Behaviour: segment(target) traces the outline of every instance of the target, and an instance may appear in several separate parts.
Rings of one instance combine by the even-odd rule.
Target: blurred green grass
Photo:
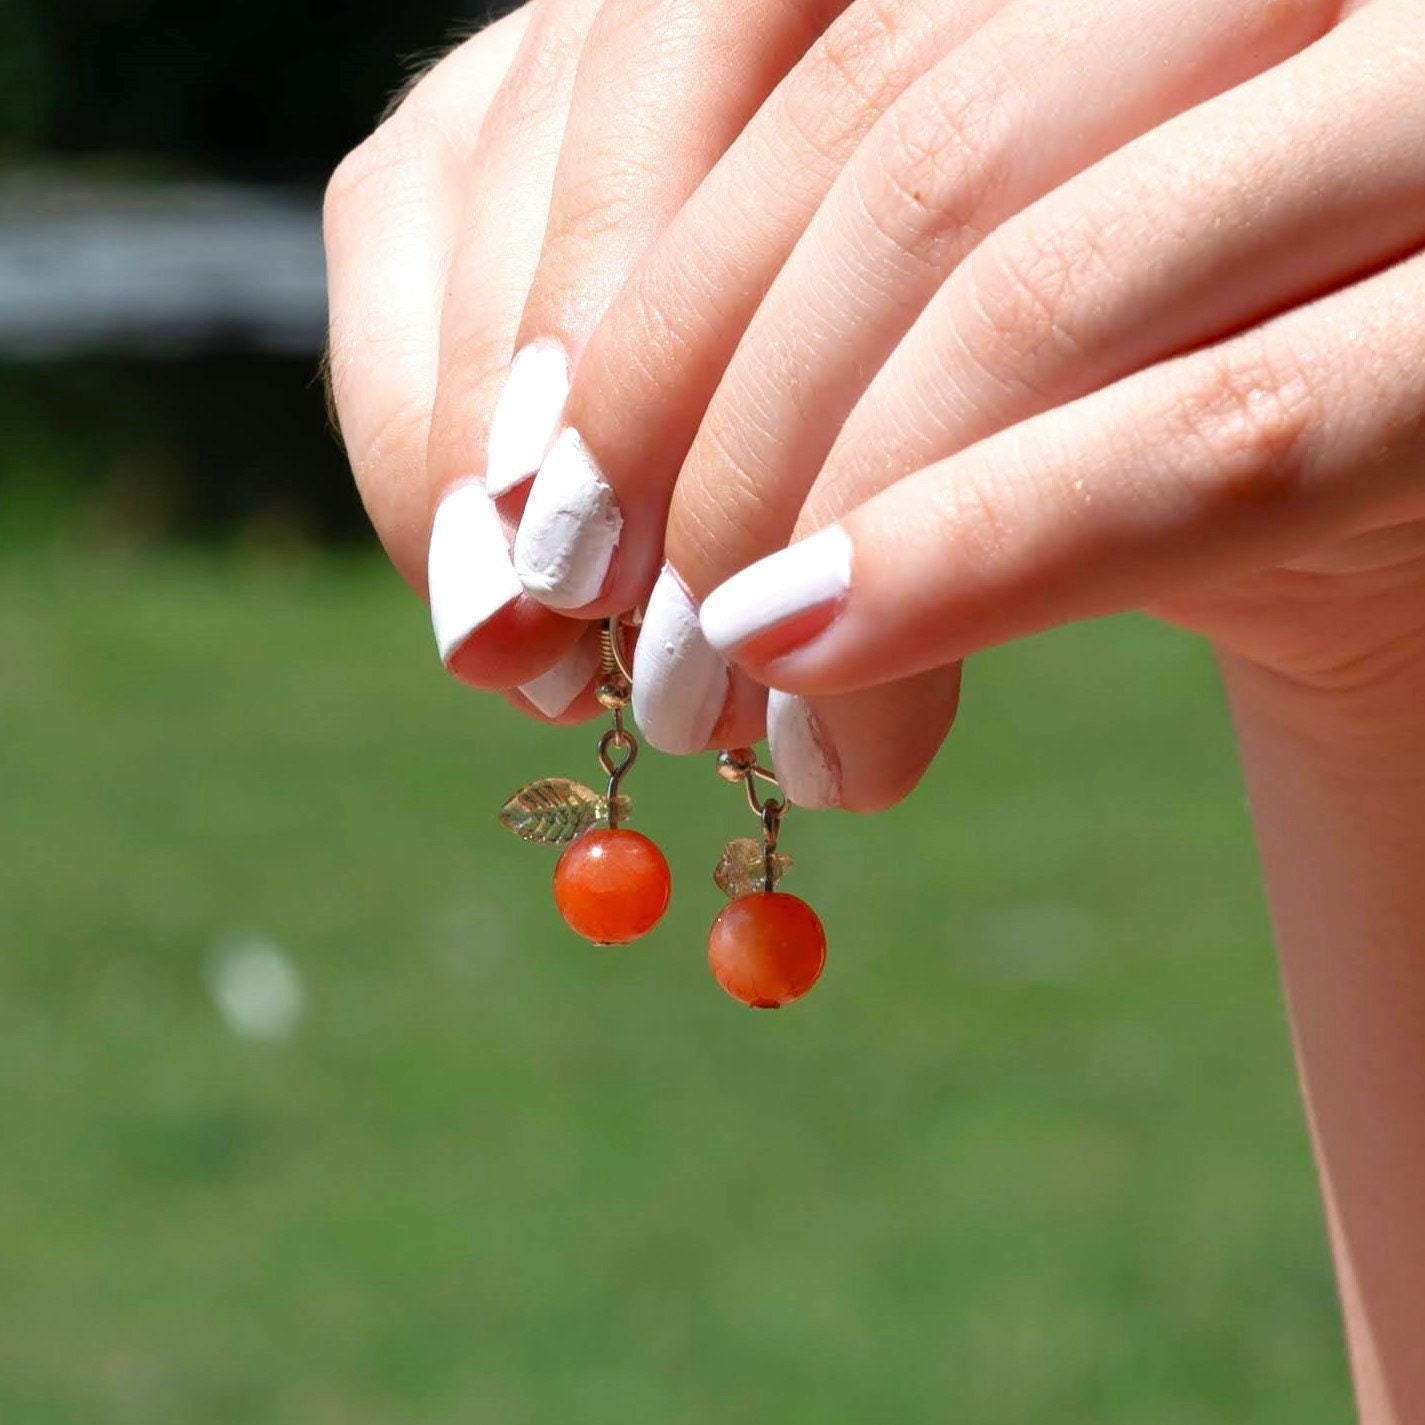
[[[706,977],[703,937],[720,900],[708,877],[722,842],[751,820],[709,766],[648,757],[633,780],[637,823],[667,847],[677,880],[674,910],[647,943],[600,952],[570,941],[548,902],[551,856],[501,833],[492,811],[526,777],[593,768],[588,731],[545,733],[442,678],[415,602],[373,561],[272,565],[166,555],[127,562],[70,555],[0,562],[0,1421],[548,1425],[558,1422],[1190,1425],[1344,1420],[1349,1403],[1328,1263],[1243,802],[1210,659],[1197,643],[1132,618],[1069,631],[975,660],[956,733],[929,781],[906,806],[878,819],[798,816],[787,827],[797,889],[824,913],[833,956],[814,998],[777,1016],[740,1011]],[[209,981],[223,944],[246,934],[280,945],[306,986],[306,1016],[288,1038],[241,1037],[216,1012]]]

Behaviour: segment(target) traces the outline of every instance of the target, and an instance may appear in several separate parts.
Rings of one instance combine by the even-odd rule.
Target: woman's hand
[[[908,88],[858,146],[763,299],[760,274],[740,285],[736,253],[754,257],[766,185],[737,202],[738,143],[669,228],[589,341],[566,410],[624,518],[611,584],[585,614],[628,605],[646,588],[661,547],[662,504],[681,465],[666,538],[671,571],[654,593],[638,662],[637,710],[656,743],[684,751],[704,744],[728,713],[726,668],[691,624],[691,608],[736,569],[842,516],[856,546],[856,580],[842,590],[846,544],[835,535],[774,563],[710,602],[707,627],[757,677],[812,697],[777,696],[770,717],[775,759],[793,795],[807,802],[878,806],[904,792],[934,751],[954,709],[957,658],[974,648],[1057,620],[1174,597],[1174,613],[1217,638],[1240,644],[1244,631],[1210,595],[1235,580],[1234,607],[1260,605],[1238,576],[1316,546],[1338,490],[1371,505],[1339,517],[1393,519],[1408,512],[1420,353],[1410,267],[1350,291],[1357,277],[1416,251],[1425,231],[1425,152],[1418,10],[1381,0],[1340,22],[1338,3],[1214,3],[1165,11],[1137,0],[1053,7],[1027,0],[1004,6]],[[1362,493],[1345,447],[1321,446],[1353,409],[1360,423],[1340,437],[1380,445],[1396,432],[1402,463]],[[808,619],[776,620],[776,589],[820,552],[831,556],[796,595]],[[1341,475],[1327,487],[1286,473],[1317,449]]]
[[[1290,681],[1331,686],[1425,651],[1425,66],[1425,23],[1416,4],[1376,0],[1293,59],[1130,144],[1001,226],[937,289],[863,393],[819,470],[795,456],[806,425],[793,413],[756,448],[771,453],[775,477],[758,485],[805,493],[793,548],[740,573],[707,598],[701,620],[710,642],[789,695],[775,713],[797,729],[815,726],[820,695],[857,726],[874,726],[895,688],[844,696],[943,665],[992,642],[1107,611],[1148,605]],[[669,541],[675,559],[686,548],[695,586],[706,587],[745,555],[708,559],[707,513],[725,476],[726,414],[714,410],[680,484]],[[792,755],[823,780],[825,731],[793,736]]]

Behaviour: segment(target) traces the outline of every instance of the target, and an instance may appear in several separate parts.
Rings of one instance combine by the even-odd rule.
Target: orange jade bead
[[[777,1008],[797,1000],[813,987],[821,973],[826,957],[826,935],[817,914],[799,897],[775,891],[758,891],[733,899],[716,918],[709,935],[709,962],[715,979],[730,996],[753,1008]]]
[[[650,931],[664,915],[671,896],[671,873],[664,855],[650,839],[635,831],[620,828],[589,830],[570,844],[561,855],[554,873],[554,898],[561,915],[574,932],[598,945],[623,945]]]

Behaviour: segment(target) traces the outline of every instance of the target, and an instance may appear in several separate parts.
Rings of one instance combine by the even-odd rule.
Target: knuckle
[[[899,91],[896,55],[900,43],[896,8],[885,0],[864,0],[844,13],[815,41],[785,92],[784,111],[787,120],[816,152],[835,158],[864,130],[868,122],[886,110]]]
[[[666,386],[669,372],[681,371],[697,359],[704,343],[716,336],[680,288],[665,289],[647,282],[635,281],[625,288],[619,303],[616,327],[619,359],[629,365],[629,386],[639,390],[658,391]]]
[[[349,227],[358,230],[378,215],[388,214],[393,207],[424,201],[430,183],[435,180],[442,137],[438,130],[401,112],[356,146],[340,161],[327,183],[323,201],[323,225],[329,235],[342,233]]]
[[[691,33],[705,29],[711,13],[706,5],[696,0],[603,0],[590,33],[590,43],[622,55],[631,42],[642,46],[648,38],[665,38],[674,43],[680,42]]]
[[[1236,353],[1213,355],[1180,397],[1177,414],[1179,440],[1187,451],[1194,492],[1211,510],[1290,499],[1298,488],[1307,455],[1308,438],[1321,417],[1320,398],[1305,375],[1257,355]]]
[[[956,556],[968,570],[989,571],[1004,567],[1017,522],[1014,500],[1014,483],[995,474],[981,463],[958,473],[955,478],[940,482],[933,492],[929,512],[946,533],[946,546],[956,549]]]
[[[564,241],[578,247],[597,242],[609,235],[638,229],[644,226],[650,193],[656,191],[658,176],[649,163],[639,157],[636,150],[631,149],[614,157],[567,183],[559,196],[546,241],[551,249]]]
[[[995,380],[1040,397],[1047,393],[1041,372],[1049,367],[1060,369],[1081,355],[1079,312],[1082,292],[1097,285],[1104,268],[1101,246],[1091,225],[1079,222],[1072,230],[1043,233],[1021,223],[1012,234],[988,243],[966,264],[962,278],[970,324],[959,333],[963,345]]]
[[[572,13],[577,7],[543,4],[538,7],[524,40],[491,109],[497,110],[502,124],[514,132],[526,124],[538,122],[547,115],[561,113],[567,107],[571,82],[584,44],[584,37]]]
[[[993,92],[981,83],[963,81],[923,86],[887,112],[866,148],[867,159],[855,166],[860,194],[868,215],[885,236],[909,252],[935,261],[946,238],[962,242],[981,222],[985,197],[999,168],[998,107]]]
[[[400,145],[391,138],[392,123],[384,124],[345,155],[336,166],[327,183],[323,204],[324,223],[329,227],[339,223],[346,213],[372,190],[389,186],[408,156],[400,153]]]

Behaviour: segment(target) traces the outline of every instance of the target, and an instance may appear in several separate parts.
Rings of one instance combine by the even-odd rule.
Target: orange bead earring
[[[525,841],[565,847],[554,872],[554,899],[561,915],[574,932],[597,945],[627,945],[650,931],[661,919],[671,898],[671,873],[662,852],[649,838],[622,825],[631,808],[621,784],[638,756],[638,742],[623,720],[631,696],[631,675],[622,640],[622,621],[610,618],[601,631],[601,661],[596,697],[611,714],[611,724],[598,741],[598,759],[608,781],[603,794],[569,778],[542,778],[518,790],[500,811],[500,822]]]
[[[737,838],[727,843],[713,879],[730,900],[710,930],[708,954],[713,975],[728,994],[752,1008],[779,1008],[804,996],[822,973],[826,955],[826,936],[819,917],[804,900],[777,890],[778,881],[792,868],[791,858],[777,850],[781,826],[790,804],[783,795],[759,796],[758,781],[776,785],[774,775],[759,764],[751,748],[737,748],[718,754],[718,773],[727,782],[743,784],[749,805],[762,822],[761,839]]]

